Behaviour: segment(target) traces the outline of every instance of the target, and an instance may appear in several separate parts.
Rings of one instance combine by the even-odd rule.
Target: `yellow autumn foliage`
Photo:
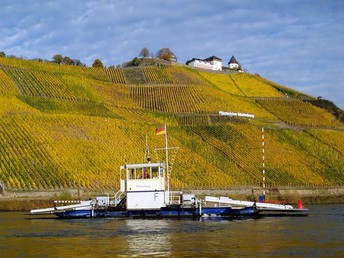
[[[260,186],[262,179],[262,161],[261,126],[266,127],[265,137],[266,183],[271,187],[284,185],[307,186],[344,185],[344,148],[343,125],[329,113],[308,103],[286,97],[278,92],[267,82],[249,74],[242,73],[234,74],[201,72],[181,66],[151,67],[133,68],[129,71],[119,68],[90,68],[51,64],[0,57],[0,179],[9,189],[43,189],[64,188],[119,189],[118,173],[120,164],[143,162],[147,134],[153,161],[164,161],[164,154],[153,149],[164,146],[164,137],[155,135],[154,128],[167,123],[170,146],[179,146],[178,152],[171,151],[172,176],[171,183],[173,189],[194,188],[227,188],[235,186]],[[219,111],[254,114],[255,118],[243,118],[239,119],[218,116]],[[277,126],[290,127],[285,129]]]

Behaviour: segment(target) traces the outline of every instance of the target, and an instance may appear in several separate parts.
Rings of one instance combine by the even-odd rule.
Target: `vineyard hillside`
[[[258,75],[247,73],[217,73],[192,69],[181,65],[148,66],[125,68],[100,68],[78,67],[10,58],[0,58],[0,193],[5,190],[19,191],[74,188],[99,190],[119,188],[119,166],[126,163],[143,162],[147,137],[152,161],[163,161],[164,154],[154,149],[164,146],[164,137],[155,135],[155,128],[166,123],[170,145],[180,147],[170,152],[170,163],[172,167],[171,189],[226,189],[239,186],[258,187],[262,184],[262,127],[264,132],[266,182],[268,187],[291,186],[344,186],[344,123],[334,115],[326,110],[312,104],[313,97],[270,81]]]

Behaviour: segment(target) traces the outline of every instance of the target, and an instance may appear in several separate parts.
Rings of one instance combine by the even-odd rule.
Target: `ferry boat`
[[[145,217],[150,218],[177,217],[210,217],[214,216],[223,217],[254,216],[260,213],[265,212],[299,213],[307,210],[302,207],[295,208],[290,205],[286,205],[267,203],[234,200],[227,197],[221,197],[207,196],[200,198],[193,194],[170,190],[170,177],[168,159],[168,150],[166,124],[162,130],[157,129],[157,134],[162,131],[165,135],[165,152],[165,161],[152,163],[148,157],[146,163],[130,164],[126,164],[120,167],[119,173],[120,181],[120,190],[113,196],[99,196],[92,200],[86,200],[76,204],[63,205],[59,205],[59,202],[54,202],[54,207],[42,209],[35,209],[30,211],[31,215],[40,214],[54,214],[60,218],[96,218],[100,217],[123,218]]]

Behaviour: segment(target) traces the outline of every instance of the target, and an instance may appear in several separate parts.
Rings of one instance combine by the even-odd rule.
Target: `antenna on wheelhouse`
[[[167,182],[167,189],[169,192],[170,184],[170,178],[169,167],[168,150],[168,137],[167,132],[166,123],[164,124],[165,132],[165,150],[166,166]]]
[[[146,145],[145,150],[144,161],[147,161],[149,163],[151,162],[150,149],[149,151],[148,140],[148,135],[146,135]]]
[[[264,127],[262,127],[262,194],[265,201],[266,187],[266,180],[265,161],[265,138]]]
[[[166,185],[167,191],[169,194],[170,188],[170,182],[172,167],[169,166],[171,165],[169,164],[173,165],[176,153],[179,148],[180,147],[169,147],[168,144],[168,142],[167,127],[166,122],[164,125],[160,127],[155,130],[156,135],[164,135],[165,137],[165,147],[163,148],[156,148],[155,151],[159,150],[164,151],[165,151],[165,174],[167,179],[166,181]],[[171,163],[169,163],[169,149],[173,149],[174,151],[173,156],[172,154],[172,159]],[[170,201],[171,200],[167,201],[170,202]]]
[[[168,144],[167,127],[165,122],[164,126],[160,127],[155,130],[156,135],[160,135],[164,134],[165,138],[165,148],[163,148],[165,151],[165,164],[166,168],[167,182],[167,191],[169,191],[170,185],[170,176],[169,169],[168,152]]]

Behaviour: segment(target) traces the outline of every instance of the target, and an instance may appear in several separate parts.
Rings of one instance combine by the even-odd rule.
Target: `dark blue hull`
[[[258,212],[255,207],[249,207],[237,209],[234,209],[230,207],[205,207],[201,209],[191,207],[187,208],[177,207],[167,207],[157,210],[131,210],[129,211],[121,209],[112,209],[78,210],[72,210],[61,212],[54,213],[60,218],[91,218],[95,217],[120,218],[132,218],[136,217],[145,218],[152,218],[175,217],[190,217],[213,216],[229,217],[234,216],[252,216],[257,214]]]

